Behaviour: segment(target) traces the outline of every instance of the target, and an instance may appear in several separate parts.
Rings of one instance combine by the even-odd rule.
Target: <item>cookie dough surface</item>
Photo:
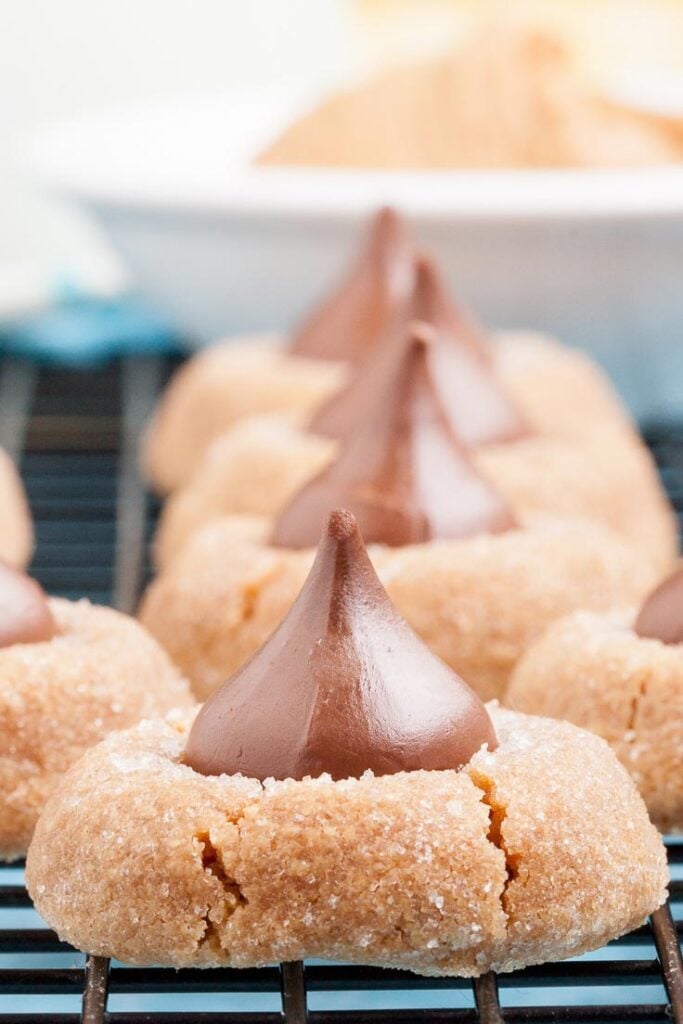
[[[188,686],[158,644],[133,620],[110,609],[94,606],[85,600],[75,603],[53,598],[49,603],[60,633],[51,642],[19,644],[0,650],[0,859],[12,859],[24,854],[40,811],[65,771],[88,749],[113,730],[126,728],[143,718],[162,715],[176,707],[187,708],[193,706]]]
[[[581,606],[607,610],[626,597],[636,603],[658,579],[648,558],[640,555],[608,529],[592,523],[556,522],[500,534],[396,548],[372,546],[369,552],[382,582],[400,613],[429,645],[485,699],[501,696],[516,662],[525,649],[555,619]],[[141,605],[140,618],[186,675],[199,699],[204,699],[261,645],[287,613],[305,580],[315,552],[271,548],[267,543],[271,521],[227,518],[215,521],[195,534],[180,553],[150,586]]]
[[[240,418],[252,414],[275,411],[294,411],[305,417],[345,383],[347,370],[339,364],[287,354],[281,339],[274,336],[254,336],[246,339],[234,338],[209,346],[188,360],[175,375],[160,400],[143,442],[142,461],[144,473],[159,492],[170,492],[189,478],[196,464],[212,440]]]
[[[607,375],[595,361],[583,351],[565,344],[550,336],[530,331],[504,331],[496,334],[494,351],[495,367],[508,392],[536,431],[552,436],[591,439],[596,430],[604,428],[633,431],[631,418]]]
[[[34,539],[31,515],[23,485],[16,467],[5,451],[0,448],[0,558],[15,568],[24,568],[30,560],[33,550]]]
[[[554,624],[521,660],[511,680],[505,701],[519,710],[564,719],[595,732],[607,740],[640,789],[654,823],[664,831],[683,831],[683,647],[637,636],[632,628],[636,613],[631,609],[602,615],[579,612]]]
[[[630,780],[603,741],[566,724],[491,709],[501,746],[492,754],[482,749],[462,771],[415,772],[334,782],[327,778],[261,783],[238,776],[203,777],[180,762],[189,721],[148,722],[108,738],[73,768],[41,818],[27,861],[27,881],[37,909],[63,939],[89,952],[139,964],[250,966],[313,957],[405,968],[419,973],[470,976],[578,954],[635,927],[666,898],[667,872],[663,847]]]

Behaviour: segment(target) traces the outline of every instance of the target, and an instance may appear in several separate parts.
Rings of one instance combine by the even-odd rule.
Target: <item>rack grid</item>
[[[22,866],[0,867],[0,1024],[344,1024],[598,1024],[683,1023],[683,970],[679,945],[683,937],[683,838],[667,842],[673,880],[670,901],[642,928],[587,957],[474,980],[420,978],[403,971],[318,962],[283,964],[259,970],[172,970],[160,968],[130,968],[95,957],[86,958],[63,943],[35,916],[23,883]],[[148,544],[158,510],[137,475],[137,452],[141,428],[174,361],[156,358],[132,358],[93,371],[40,370],[27,363],[6,359],[0,371],[0,442],[20,462],[36,524],[37,552],[32,571],[49,592],[70,598],[82,596],[132,612],[149,571]],[[644,432],[681,522],[683,518],[683,422],[651,424]]]

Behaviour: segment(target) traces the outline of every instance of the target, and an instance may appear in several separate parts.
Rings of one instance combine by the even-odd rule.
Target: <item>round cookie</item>
[[[371,545],[372,562],[396,607],[431,648],[462,675],[486,699],[502,695],[518,657],[551,621],[580,606],[605,610],[626,599],[638,601],[657,578],[651,563],[607,528],[591,523],[555,522],[501,533],[395,547]],[[227,516],[199,530],[148,588],[139,611],[141,621],[165,648],[190,681],[198,698],[203,699],[250,656],[290,609],[312,562],[313,550],[295,551],[268,545],[271,521]]]
[[[334,781],[328,777],[263,783],[240,776],[204,776],[181,762],[190,721],[148,722],[112,736],[84,756],[50,800],[36,830],[27,861],[27,883],[37,910],[62,939],[81,949],[136,964],[245,967],[313,957],[400,967],[423,974],[475,976],[583,953],[640,924],[666,897],[667,871],[663,847],[631,782],[603,740],[568,725],[493,708],[489,709],[500,741],[494,753],[483,749],[460,771],[419,771]]]
[[[675,516],[665,496],[648,453],[635,436],[628,439],[619,431],[596,432],[591,444],[535,434],[508,443],[487,445],[470,453],[476,468],[494,483],[518,518],[526,522],[556,516],[594,519],[605,523],[650,556],[660,572],[671,566],[678,550]],[[335,458],[337,442],[306,431],[293,417],[262,416],[244,419],[210,445],[187,485],[178,489],[164,504],[153,548],[157,566],[164,567],[197,529],[214,519],[227,515],[273,516],[279,513],[296,492]]]
[[[33,530],[30,511],[21,479],[13,462],[4,450],[0,448],[0,559],[13,567],[22,568],[28,564],[33,550]]]
[[[327,517],[313,566],[291,611],[251,660],[208,699],[195,718],[145,724],[98,747],[70,776],[41,819],[28,859],[27,880],[38,910],[70,941],[86,950],[138,962],[245,967],[314,956],[407,968],[420,973],[474,975],[579,953],[636,926],[665,899],[667,874],[663,848],[632,782],[604,742],[568,725],[487,708],[466,683],[431,652],[394,609],[369,559],[355,517],[338,508]],[[114,842],[102,843],[104,793],[108,826]]]
[[[683,647],[679,636],[674,643],[641,633],[642,616],[630,608],[598,614],[582,611],[557,621],[527,652],[514,671],[505,701],[514,708],[570,721],[593,731],[607,740],[638,786],[654,823],[664,831],[683,831]],[[681,621],[679,593],[678,617]]]
[[[176,707],[189,708],[193,704],[188,687],[164,652],[135,620],[107,608],[93,606],[85,600],[77,602],[44,598],[38,587],[25,577],[7,581],[4,569],[0,583],[0,603],[5,613],[5,598],[12,586],[12,607],[19,608],[25,586],[36,588],[27,598],[32,607],[38,593],[40,619],[30,630],[10,635],[8,617],[4,617],[0,646],[0,861],[24,855],[42,807],[66,770],[90,747],[112,731],[124,728],[144,718],[161,715]]]

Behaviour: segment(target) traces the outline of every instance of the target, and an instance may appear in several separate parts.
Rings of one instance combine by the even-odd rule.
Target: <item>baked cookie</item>
[[[0,447],[0,559],[8,564],[17,568],[24,568],[30,560],[33,550],[33,529],[30,511],[21,479],[13,462],[4,450]]]
[[[83,752],[114,730],[127,727],[143,718],[161,715],[175,707],[188,709],[192,704],[189,688],[159,646],[134,620],[112,610],[87,603],[46,598],[39,586],[27,577],[0,564],[0,824],[0,861],[24,855],[40,811],[61,777]]]
[[[401,613],[432,648],[486,698],[500,696],[518,657],[552,620],[577,607],[608,608],[627,594],[637,601],[657,577],[651,561],[603,525],[584,521],[519,521],[491,482],[479,474],[456,440],[432,386],[429,335],[419,326],[400,372],[377,399],[374,409],[344,441],[337,459],[303,487],[275,520],[243,517],[219,519],[197,532],[148,589],[140,610],[141,620],[165,647],[190,680],[199,698],[204,698],[257,649],[291,607],[310,566],[320,529],[332,507],[348,507],[358,518],[379,575]]]
[[[26,880],[38,911],[63,939],[88,952],[140,964],[247,967],[313,957],[397,967],[424,974],[473,976],[579,954],[639,925],[666,898],[667,870],[663,846],[630,779],[603,740],[567,724],[485,707],[464,682],[429,652],[395,612],[374,573],[351,515],[339,510],[331,516],[312,571],[289,616],[250,663],[208,701],[192,724],[190,717],[147,723],[109,738],[85,756],[46,806],[29,851]]]
[[[671,565],[677,553],[677,524],[647,450],[630,426],[595,428],[590,441],[543,433],[518,410],[489,363],[462,341],[432,263],[421,257],[413,299],[414,313],[425,316],[433,332],[429,362],[431,383],[455,435],[469,448],[476,467],[497,486],[515,514],[524,521],[556,516],[587,518],[602,521],[650,555],[661,573]],[[416,343],[413,320],[401,337],[393,337],[364,364],[352,383],[320,408],[310,423],[303,427],[296,416],[245,418],[211,444],[189,481],[169,498],[161,517],[155,545],[156,564],[164,566],[196,529],[216,517],[235,514],[276,515],[299,488],[334,459],[338,439],[351,432],[402,372]]]
[[[142,453],[143,472],[157,490],[167,494],[188,481],[210,442],[244,416],[277,411],[297,414],[305,421],[321,404],[351,380],[354,367],[397,330],[404,333],[407,320],[415,315],[413,297],[420,260],[395,212],[383,209],[375,218],[369,238],[349,276],[288,340],[276,336],[226,340],[203,351],[184,364],[169,385],[147,430]],[[601,427],[634,433],[627,415],[602,371],[585,355],[539,335],[506,332],[491,341],[468,315],[448,301],[444,311],[462,342],[490,361],[523,417],[540,433],[590,440]]]
[[[679,568],[649,596],[640,610],[624,609],[599,614],[580,611],[555,623],[521,660],[511,680],[506,700],[512,707],[574,722],[606,738],[638,786],[654,823],[664,831],[683,831],[683,568]]]

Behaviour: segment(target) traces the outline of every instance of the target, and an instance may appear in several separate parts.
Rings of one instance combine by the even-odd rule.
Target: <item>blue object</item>
[[[180,348],[180,337],[176,329],[160,314],[132,295],[110,298],[94,297],[76,286],[65,282],[56,290],[55,303],[51,308],[26,314],[0,325],[0,352],[53,364],[81,365],[97,363],[118,356],[134,353],[162,353]]]

